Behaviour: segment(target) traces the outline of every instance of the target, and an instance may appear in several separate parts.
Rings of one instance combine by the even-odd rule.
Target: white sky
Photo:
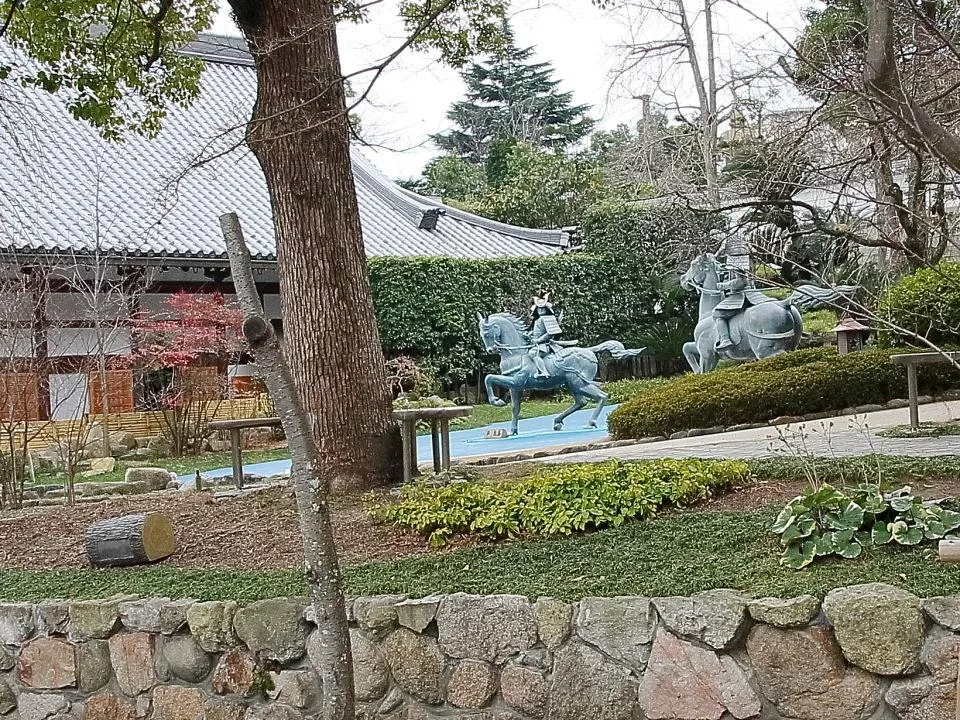
[[[623,56],[617,46],[629,40],[632,32],[623,12],[601,11],[588,0],[513,0],[511,17],[518,45],[535,47],[534,60],[552,63],[561,89],[573,91],[574,102],[589,104],[600,128],[611,129],[621,122],[634,123],[640,118],[640,102],[631,96],[649,93],[664,104],[679,90],[681,97],[690,97],[690,84],[684,84],[685,68],[665,68],[651,61],[628,83],[612,84],[612,76]],[[451,127],[445,115],[451,104],[464,96],[465,87],[456,72],[423,53],[410,51],[380,77],[368,102],[358,110],[366,140],[376,146],[364,151],[387,175],[395,178],[417,176],[427,161],[439,153],[428,137]],[[720,38],[717,56],[726,67],[744,68],[757,61],[771,61],[786,45],[771,27],[740,8],[723,3],[717,8]],[[371,22],[359,25],[347,24],[340,27],[341,61],[346,72],[364,68],[386,55],[402,41],[403,29],[397,18],[397,0],[385,0],[371,10]],[[753,13],[772,20],[783,35],[793,40],[801,26],[801,9],[814,3],[810,0],[735,0]],[[669,28],[654,17],[633,18],[633,36],[647,41],[664,38]],[[781,92],[757,85],[751,94],[769,96],[774,93],[773,105],[792,106],[799,102],[787,89]],[[233,35],[240,34],[225,8],[214,25],[213,31]],[[353,83],[356,91],[363,87],[359,78]],[[752,92],[749,88],[741,91],[741,96]]]

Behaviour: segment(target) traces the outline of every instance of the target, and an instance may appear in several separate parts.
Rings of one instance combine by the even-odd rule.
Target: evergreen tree
[[[572,105],[572,92],[558,92],[559,81],[552,79],[553,71],[549,63],[529,63],[534,48],[518,48],[509,27],[504,26],[506,41],[500,50],[490,53],[483,61],[470,65],[461,75],[467,85],[467,99],[454,104],[446,116],[457,125],[455,129],[431,137],[447,154],[462,158],[475,165],[484,165],[492,142],[512,139],[546,149],[559,149],[569,146],[587,135],[595,123],[587,117],[588,105]]]

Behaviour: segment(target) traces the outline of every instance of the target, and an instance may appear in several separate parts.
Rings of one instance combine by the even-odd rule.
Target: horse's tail
[[[845,285],[825,288],[813,285],[801,285],[787,298],[787,302],[791,305],[798,307],[802,310],[813,310],[828,307],[842,309],[850,305],[859,286]]]
[[[627,349],[621,342],[614,340],[609,340],[594,346],[587,349],[595,353],[609,352],[614,359],[623,359],[640,355],[647,348],[633,349]]]

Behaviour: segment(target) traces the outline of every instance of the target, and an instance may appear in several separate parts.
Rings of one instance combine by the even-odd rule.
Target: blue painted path
[[[595,429],[584,428],[593,410],[589,408],[576,412],[565,421],[565,430],[553,431],[553,415],[519,420],[519,435],[504,438],[484,439],[487,430],[501,428],[509,429],[509,421],[489,425],[485,427],[450,432],[451,458],[505,454],[565,445],[578,445],[603,439],[607,434],[607,417],[618,405],[604,407],[598,422],[599,427]],[[281,475],[289,471],[290,459],[244,465],[244,472],[265,477]],[[418,459],[421,463],[429,462],[432,455],[430,434],[418,436]],[[203,478],[216,478],[232,475],[232,468],[225,467],[200,473]],[[181,484],[194,483],[195,473],[178,476]]]

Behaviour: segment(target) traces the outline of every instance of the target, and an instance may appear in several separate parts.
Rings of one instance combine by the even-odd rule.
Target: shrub
[[[924,268],[902,278],[890,286],[882,297],[877,309],[878,317],[938,344],[960,344],[960,263],[950,263],[944,262],[932,267]],[[881,338],[890,342],[896,335],[896,331],[881,331]]]
[[[832,348],[810,348],[787,353],[759,362],[719,369],[703,375],[689,374],[637,394],[612,413],[607,423],[612,436],[621,439],[666,435],[686,429],[769,421],[779,416],[791,416],[838,410],[854,406],[883,402],[906,394],[906,372],[904,367],[889,364],[890,351],[872,348],[840,357]],[[920,370],[919,377],[921,392],[928,393],[944,389],[960,382],[960,377],[948,366],[934,366]]]
[[[624,464],[616,461],[593,464],[559,466],[542,469],[532,476],[515,481],[487,482],[463,482],[437,487],[422,482],[404,486],[396,504],[375,507],[370,510],[375,517],[429,536],[432,544],[441,545],[455,533],[477,533],[492,537],[510,537],[520,534],[565,535],[589,529],[620,525],[626,520],[652,516],[661,506],[690,504],[709,497],[714,491],[749,479],[747,463],[735,461],[659,460]]]
[[[841,490],[825,483],[790,501],[779,514],[770,531],[781,536],[784,549],[780,563],[797,570],[808,565],[818,556],[838,555],[844,558],[857,558],[867,547],[894,543],[910,546],[929,540],[940,539],[960,526],[960,514],[941,506],[941,501],[925,501],[912,494],[909,486],[890,493],[883,493],[877,484],[863,484]]]
[[[608,404],[614,404],[621,403],[638,394],[662,385],[669,380],[665,378],[646,378],[644,379],[627,379],[614,381],[603,384],[602,389],[609,395]]]

